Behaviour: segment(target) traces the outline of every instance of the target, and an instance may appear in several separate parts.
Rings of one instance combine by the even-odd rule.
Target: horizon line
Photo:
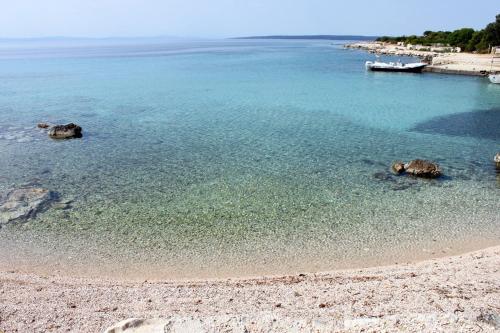
[[[281,39],[315,39],[338,38],[357,37],[376,38],[380,36],[376,35],[348,34],[281,34],[274,34],[270,35],[249,35],[243,36],[221,37],[210,37],[188,36],[164,35],[138,36],[104,36],[100,37],[84,36],[66,36],[60,35],[33,37],[0,37],[0,41],[26,41],[49,40],[99,40],[122,39],[199,39],[208,40],[215,39],[213,40],[236,39]]]

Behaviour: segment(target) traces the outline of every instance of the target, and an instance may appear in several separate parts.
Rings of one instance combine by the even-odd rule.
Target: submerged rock
[[[74,123],[69,123],[71,124],[61,125],[56,125],[52,127],[49,131],[48,135],[52,138],[58,139],[77,138],[81,138],[82,136],[82,128]]]
[[[406,172],[417,177],[430,178],[437,178],[442,174],[438,164],[429,161],[417,159],[411,161],[403,166]]]
[[[383,181],[389,181],[393,182],[394,181],[393,177],[390,173],[382,171],[378,172],[373,173],[373,177],[378,180]]]
[[[496,163],[496,167],[499,168],[500,168],[500,152],[496,154],[494,158],[494,162]]]
[[[390,188],[394,191],[403,191],[411,188],[412,186],[412,184],[410,183],[398,183],[393,186]]]
[[[43,122],[39,123],[37,125],[38,128],[45,129],[49,128],[51,126],[47,123]]]
[[[22,188],[10,190],[0,196],[0,226],[11,222],[27,220],[36,216],[36,214],[46,209],[52,200],[56,197],[55,193],[43,188],[33,188],[25,187],[27,188]]]
[[[404,163],[400,162],[396,162],[392,164],[392,169],[396,174],[400,174],[404,172],[405,171],[405,167]]]
[[[394,191],[401,191],[409,189],[418,184],[416,180],[409,177],[400,177],[388,171],[381,171],[373,173],[373,177],[377,180],[385,183],[388,188]]]

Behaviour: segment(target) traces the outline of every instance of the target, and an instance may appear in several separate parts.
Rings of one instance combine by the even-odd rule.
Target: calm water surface
[[[316,41],[244,41],[232,40],[126,45],[19,48],[0,47],[0,192],[30,184],[56,191],[62,199],[73,201],[68,209],[51,208],[26,223],[11,224],[0,228],[1,266],[39,272],[136,278],[153,277],[206,277],[288,273],[390,263],[454,253],[500,243],[500,179],[491,160],[500,147],[500,87],[489,84],[487,79],[463,76],[367,73],[363,63],[372,56],[362,52],[342,49],[339,43]],[[432,181],[392,176],[388,169],[393,161],[426,158],[439,162],[446,176]],[[76,122],[84,128],[83,139],[52,141],[33,125],[41,121],[57,123]]]

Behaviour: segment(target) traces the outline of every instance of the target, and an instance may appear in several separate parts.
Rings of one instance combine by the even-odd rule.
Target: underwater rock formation
[[[57,197],[55,193],[43,188],[31,187],[23,187],[25,188],[12,189],[0,195],[0,226],[12,222],[19,221],[23,221],[36,216],[36,214],[46,209],[50,204]]]

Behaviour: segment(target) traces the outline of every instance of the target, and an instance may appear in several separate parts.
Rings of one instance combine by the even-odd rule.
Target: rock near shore
[[[56,139],[80,138],[82,137],[82,128],[74,123],[69,123],[71,124],[61,125],[56,125],[50,128],[49,132],[48,133],[49,137]]]
[[[46,189],[40,188],[19,188],[10,190],[0,195],[0,226],[11,222],[22,221],[35,217],[37,213],[41,212],[48,207],[50,203],[56,196],[56,194]]]
[[[405,169],[405,167],[404,163],[400,162],[396,162],[392,164],[392,169],[396,174],[400,174],[404,173]]]
[[[404,165],[404,169],[407,173],[417,177],[430,178],[436,178],[441,176],[442,172],[438,164],[425,160],[416,159],[409,162]]]

